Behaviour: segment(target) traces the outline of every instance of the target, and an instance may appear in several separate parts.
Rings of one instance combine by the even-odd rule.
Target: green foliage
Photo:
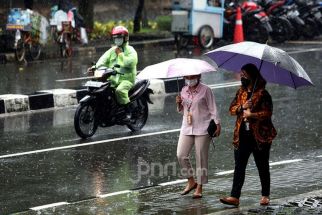
[[[117,21],[113,20],[105,23],[101,23],[96,21],[94,23],[93,30],[90,35],[91,40],[92,39],[102,39],[102,38],[106,39],[110,39],[110,35],[112,30],[114,26],[120,25],[124,26],[128,29],[130,33],[133,33],[133,25],[134,27],[133,21],[122,21],[124,20]],[[159,16],[155,21],[149,20],[148,21],[148,26],[144,28],[141,28],[141,33],[148,33],[162,31],[171,31],[171,16]]]
[[[121,25],[125,27],[130,31],[128,32],[133,32],[133,21],[125,21],[119,20],[121,21],[110,21],[105,23],[101,23],[96,21],[94,23],[93,30],[91,33],[90,37],[91,39],[110,38],[112,29],[116,26]]]
[[[171,31],[171,20],[172,22],[171,16],[158,16],[156,19],[157,26],[158,30]]]

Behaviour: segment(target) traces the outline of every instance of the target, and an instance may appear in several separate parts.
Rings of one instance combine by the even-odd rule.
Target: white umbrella
[[[206,61],[197,59],[181,58],[176,58],[148,66],[141,71],[136,78],[141,79],[155,79],[170,78],[187,76],[191,75],[195,75],[209,72],[216,71],[216,69]]]

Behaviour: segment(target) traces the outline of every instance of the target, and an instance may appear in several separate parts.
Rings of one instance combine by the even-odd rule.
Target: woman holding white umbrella
[[[176,96],[177,110],[181,113],[183,113],[183,119],[177,149],[177,157],[181,168],[181,174],[189,180],[181,195],[185,195],[196,188],[192,198],[202,198],[202,185],[208,183],[208,151],[211,138],[208,134],[207,129],[212,118],[216,124],[215,136],[219,136],[221,131],[220,120],[217,110],[214,96],[210,88],[204,84],[200,82],[201,74],[195,75],[184,76],[186,85],[182,88],[180,96]],[[191,165],[189,157],[193,146],[195,147],[196,156],[196,174],[197,180],[194,179],[194,171]]]

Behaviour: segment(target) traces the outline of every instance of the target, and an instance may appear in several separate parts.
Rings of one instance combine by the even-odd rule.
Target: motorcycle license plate
[[[321,17],[321,12],[318,12],[314,14],[314,15],[316,19],[320,19]]]
[[[293,13],[293,16],[299,16],[299,14],[300,16],[299,11],[295,10]]]
[[[87,87],[92,87],[99,88],[103,85],[105,84],[103,82],[93,81],[87,81],[84,86]]]

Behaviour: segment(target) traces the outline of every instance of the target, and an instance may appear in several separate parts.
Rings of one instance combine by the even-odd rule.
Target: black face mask
[[[252,81],[246,78],[242,77],[241,80],[242,85],[245,89],[246,88],[250,85],[251,82]]]

